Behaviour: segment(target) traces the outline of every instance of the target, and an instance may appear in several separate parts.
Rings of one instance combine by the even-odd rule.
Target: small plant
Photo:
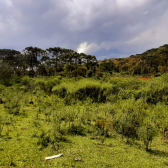
[[[22,79],[21,84],[24,85],[29,85],[30,81],[30,80],[29,76],[24,76]]]
[[[72,124],[70,128],[69,127],[68,131],[70,134],[81,135],[83,136],[87,134],[86,133],[84,127],[80,126],[75,126],[77,125]]]
[[[3,128],[4,128],[4,124],[0,118],[0,136],[1,136]]]
[[[38,143],[37,144],[42,146],[43,147],[47,147],[49,143],[51,143],[52,142],[50,136],[50,135],[45,132],[43,131],[45,130],[40,130],[42,131],[39,137],[38,138]]]
[[[4,106],[9,113],[14,115],[18,115],[20,112],[20,111],[22,104],[21,99],[22,101],[22,95],[20,92],[19,94],[9,93],[8,97],[6,97],[6,101],[5,106]]]
[[[9,135],[9,129],[7,129],[6,134],[7,138]]]
[[[40,126],[40,123],[37,121],[35,120],[37,119],[36,117],[33,121],[33,125],[36,127]]]
[[[142,126],[140,127],[138,131],[139,135],[139,137],[142,141],[143,139],[144,144],[146,148],[146,150],[149,150],[149,144],[151,149],[151,144],[153,140],[153,139],[157,134],[156,128],[155,127],[153,123],[149,122],[148,122],[146,123]]]
[[[18,133],[17,131],[17,137],[18,141],[20,136],[21,134],[22,133]]]
[[[10,162],[9,166],[16,167],[18,165],[15,164],[13,156],[10,157],[10,161],[9,164]]]
[[[105,139],[105,137],[100,137],[100,140],[102,144],[104,143]]]
[[[96,129],[99,129],[101,133],[101,135],[104,135],[105,133],[106,120],[103,118],[99,119],[98,118],[95,122],[95,125]]]

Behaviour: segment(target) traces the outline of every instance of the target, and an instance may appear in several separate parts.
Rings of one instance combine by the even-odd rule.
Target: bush
[[[22,104],[21,99],[22,101],[22,93],[14,93],[17,91],[13,92],[12,90],[7,90],[3,93],[5,97],[4,98],[5,105],[4,106],[9,113],[14,115],[18,115],[20,112],[20,111]]]
[[[123,102],[119,102],[123,105],[122,106],[118,106],[116,107],[116,111],[113,118],[113,125],[116,131],[124,136],[129,137],[127,138],[135,139],[139,138],[138,134],[138,130],[140,126],[140,125],[143,121],[146,112],[144,108],[145,108],[145,105],[143,104],[143,100],[137,100],[136,102],[134,98],[131,99],[125,100],[120,100]]]
[[[47,76],[47,72],[45,66],[46,65],[41,64],[38,68],[38,74],[42,76]]]
[[[141,140],[143,140],[145,147],[146,145],[146,150],[149,150],[149,144],[151,145],[153,138],[157,135],[157,131],[155,126],[154,123],[150,122],[148,122],[144,123],[139,129],[138,132],[138,136],[139,136]]]
[[[87,75],[89,78],[93,76],[93,71],[92,70],[88,70],[87,73]]]
[[[2,117],[1,115],[0,117],[0,136],[1,138],[1,134],[3,130],[4,124]]]
[[[13,67],[5,63],[0,63],[0,81],[7,86],[10,86],[11,84],[11,80],[14,72]]]
[[[103,73],[101,72],[97,72],[96,74],[96,78],[99,79],[103,77]]]
[[[42,132],[38,138],[38,140],[37,144],[42,146],[43,147],[47,147],[49,143],[52,143],[51,138],[49,134],[46,134],[42,129]]]
[[[114,87],[112,84],[108,83],[104,83],[103,85],[98,81],[91,79],[82,79],[82,80],[70,82],[64,82],[57,86],[54,86],[52,90],[52,92],[53,92],[59,96],[63,98],[66,96],[66,97],[71,98],[76,98],[80,100],[86,100],[88,97],[92,99],[92,101],[97,102],[102,102],[106,101],[106,97],[113,93],[114,93]]]
[[[29,76],[24,76],[22,79],[21,83],[23,84],[21,85],[29,85],[30,81],[30,80]]]
[[[15,83],[20,83],[22,80],[23,79],[19,76],[13,76],[12,80],[14,84]]]
[[[17,76],[22,76],[23,74],[22,70],[18,69],[17,68],[15,72]]]
[[[35,71],[34,70],[30,70],[28,73],[29,77],[34,77],[35,75]]]
[[[82,135],[82,136],[86,135],[86,133],[85,128],[81,126],[77,126],[73,124],[72,124],[70,128],[68,129],[68,133],[78,135]]]
[[[53,88],[53,87],[58,85],[62,82],[57,78],[55,78],[47,80],[45,78],[43,79],[37,79],[35,82],[35,84],[38,89],[39,86],[41,90],[43,90],[48,93],[52,93],[51,92]]]

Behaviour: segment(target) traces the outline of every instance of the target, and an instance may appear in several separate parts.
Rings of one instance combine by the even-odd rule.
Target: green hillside
[[[165,45],[158,47],[160,48],[155,48],[148,50],[141,54],[134,55],[130,55],[132,56],[126,58],[110,59],[115,65],[113,69],[114,71],[118,72],[122,72],[126,74],[133,75],[146,75],[144,76],[154,75],[154,76],[162,74],[168,71],[168,44],[165,44]],[[107,61],[109,61],[108,59]]]

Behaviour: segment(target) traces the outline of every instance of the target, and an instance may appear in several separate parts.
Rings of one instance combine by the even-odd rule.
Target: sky
[[[38,47],[44,49],[51,47],[58,47],[71,49],[80,53],[82,52],[91,55],[95,55],[98,60],[113,58],[120,58],[142,53],[149,49],[158,47],[168,43],[168,0],[0,0],[0,49],[6,48],[7,49],[14,49],[20,51],[29,46]]]

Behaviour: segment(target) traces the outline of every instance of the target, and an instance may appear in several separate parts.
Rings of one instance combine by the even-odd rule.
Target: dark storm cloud
[[[0,48],[11,48],[21,50],[28,46],[36,46],[45,49],[49,47],[61,46],[59,47],[70,48],[82,52],[95,55],[100,59],[115,57],[124,57],[129,55],[143,52],[149,48],[158,47],[163,44],[167,43],[168,33],[167,34],[168,24],[167,18],[168,14],[168,1],[166,0],[107,0],[99,0],[95,1],[91,0],[35,0],[37,1],[29,0],[24,1],[22,0],[0,0]]]

